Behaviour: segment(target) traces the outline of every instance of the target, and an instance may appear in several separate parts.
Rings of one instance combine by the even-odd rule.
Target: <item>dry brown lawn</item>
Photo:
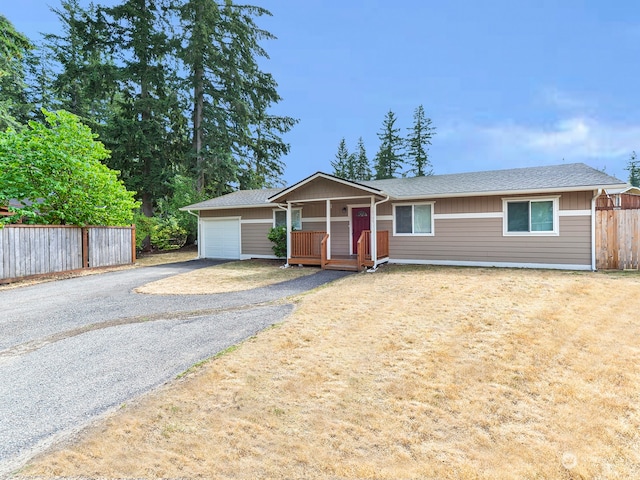
[[[317,272],[318,268],[302,268],[296,267],[280,268],[284,262],[275,260],[245,260],[218,265],[166,278],[139,287],[134,291],[138,293],[153,294],[211,294],[245,290],[261,287],[311,274]]]
[[[94,426],[72,443],[61,446],[33,462],[25,475],[125,478],[304,479],[473,479],[640,478],[640,277],[635,275],[487,269],[386,267],[376,273],[350,276],[300,298],[294,314],[278,327],[267,330],[228,353],[206,363],[175,382],[134,402]]]
[[[182,249],[163,252],[145,253],[139,254],[136,260],[136,266],[149,266],[193,260],[197,258],[197,247],[193,246],[189,246]]]

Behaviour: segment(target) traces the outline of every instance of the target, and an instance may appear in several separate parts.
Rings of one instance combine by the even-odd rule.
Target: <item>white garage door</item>
[[[240,259],[240,220],[235,219],[210,219],[202,220],[203,250],[202,254],[207,258],[234,259]]]

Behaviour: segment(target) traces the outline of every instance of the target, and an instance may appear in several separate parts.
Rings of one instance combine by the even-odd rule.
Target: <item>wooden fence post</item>
[[[132,223],[131,228],[131,241],[132,247],[131,245],[132,251],[132,264],[137,262],[136,261],[136,225]]]
[[[81,228],[82,236],[82,268],[89,268],[89,229],[85,227]]]

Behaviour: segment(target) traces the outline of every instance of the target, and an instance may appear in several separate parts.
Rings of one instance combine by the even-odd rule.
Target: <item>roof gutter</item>
[[[198,249],[198,258],[202,258],[201,253],[201,241],[200,243],[201,233],[200,217],[199,213],[197,214],[193,213],[191,210],[187,209],[179,209],[185,211],[191,215],[195,216],[198,220],[197,225],[197,236],[196,240]]]
[[[375,246],[375,253],[373,250],[371,253],[374,259],[374,263],[373,268],[367,271],[375,272],[379,264],[383,263],[377,259],[377,238],[374,239],[372,238],[371,244]],[[390,196],[387,194],[386,198],[374,203],[374,207],[373,211],[375,216],[374,218],[375,226],[375,230],[377,234],[377,206],[390,200]]]
[[[591,185],[567,187],[543,188],[520,190],[507,190],[485,191],[463,192],[451,192],[435,194],[419,195],[412,195],[408,196],[396,195],[392,198],[397,201],[409,201],[423,199],[452,198],[455,197],[472,197],[495,196],[507,196],[541,194],[558,193],[582,191],[588,191],[596,188],[600,190],[608,188],[622,188],[627,184],[613,184],[611,185]],[[389,195],[385,191],[384,195]]]

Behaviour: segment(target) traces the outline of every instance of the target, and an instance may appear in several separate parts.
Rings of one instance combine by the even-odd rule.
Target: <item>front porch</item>
[[[389,231],[376,231],[376,241],[372,243],[372,231],[363,229],[357,242],[356,255],[340,255],[332,256],[329,250],[329,233],[322,231],[297,231],[291,232],[291,253],[287,264],[317,265],[324,269],[355,271],[360,271],[366,268],[374,267],[388,260],[389,254]],[[373,250],[375,254],[371,255]]]

